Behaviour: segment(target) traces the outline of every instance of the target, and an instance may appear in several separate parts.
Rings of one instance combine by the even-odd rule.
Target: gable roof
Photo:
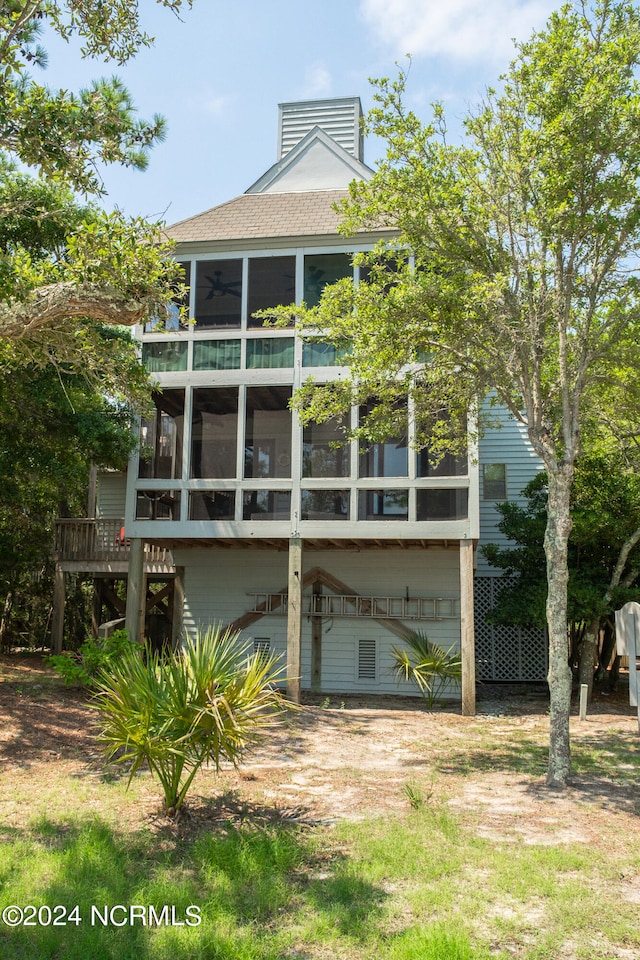
[[[168,237],[178,243],[242,242],[245,247],[251,241],[286,241],[292,239],[337,236],[341,218],[334,208],[339,201],[347,197],[349,184],[355,180],[370,181],[374,172],[361,161],[360,102],[358,98],[331,101],[313,101],[280,105],[280,134],[288,149],[281,145],[280,158],[241,196],[170,226],[166,230]]]
[[[265,172],[246,192],[250,194],[268,192],[286,192],[333,189],[346,189],[352,180],[357,179],[368,181],[373,175],[373,171],[350,153],[318,126],[315,126],[281,159]]]

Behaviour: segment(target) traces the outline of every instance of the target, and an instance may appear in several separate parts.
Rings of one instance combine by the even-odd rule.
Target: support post
[[[580,697],[579,714],[580,720],[585,720],[587,715],[588,689],[588,684],[581,684],[580,689]]]
[[[469,540],[460,540],[460,612],[461,634],[462,688],[462,716],[475,716],[476,710],[475,654],[474,621],[473,564],[473,542]]]
[[[146,579],[144,573],[144,541],[140,538],[132,538],[130,542],[130,550],[128,566],[125,624],[130,639],[139,642],[143,642],[144,636],[144,625],[146,590]]]
[[[90,466],[89,477],[87,511],[87,518],[95,520],[96,518],[97,490],[97,484],[98,470],[97,466],[94,464]]]
[[[178,647],[182,640],[184,605],[184,578],[185,568],[182,566],[178,566],[175,571],[173,601],[172,631],[171,644],[174,649]]]
[[[66,598],[65,581],[65,574],[60,563],[56,563],[54,578],[53,611],[52,616],[52,650],[53,654],[59,654],[62,652],[64,629],[64,615]]]
[[[313,612],[311,620],[312,626],[311,669],[311,691],[314,693],[320,693],[322,688],[322,616]],[[322,583],[316,580],[313,584],[312,589],[313,596],[312,601],[315,605],[315,598],[322,596]]]
[[[295,703],[300,703],[301,685],[301,640],[302,618],[302,539],[298,536],[292,536],[289,541],[288,611],[287,622],[287,695]]]

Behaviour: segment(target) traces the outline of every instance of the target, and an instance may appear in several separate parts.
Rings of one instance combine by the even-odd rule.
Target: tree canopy
[[[489,89],[481,106],[465,118],[465,138],[461,145],[449,142],[443,108],[436,104],[431,121],[425,124],[405,106],[406,74],[376,82],[375,106],[368,117],[368,130],[386,139],[388,152],[370,181],[354,183],[343,209],[345,233],[385,227],[395,233],[373,256],[382,266],[353,291],[347,283],[327,290],[318,307],[300,315],[301,329],[336,343],[351,342],[351,380],[315,393],[310,387],[299,397],[304,414],[325,417],[364,392],[380,398],[376,430],[390,413],[394,398],[408,390],[427,429],[420,436],[424,442],[435,425],[440,434],[458,435],[461,413],[487,395],[526,425],[529,441],[549,475],[545,546],[548,586],[546,610],[550,644],[549,684],[551,725],[548,784],[565,784],[570,774],[569,721],[571,686],[567,644],[567,546],[571,525],[570,492],[585,419],[597,415],[605,397],[610,411],[623,394],[630,411],[637,411],[639,351],[637,252],[640,239],[640,94],[636,74],[640,59],[640,13],[633,2],[605,0],[590,7],[585,3],[566,4],[527,42],[518,45],[515,58],[496,90]]]
[[[157,115],[149,120],[138,119],[129,93],[118,78],[98,79],[83,91],[52,90],[35,78],[46,65],[46,52],[38,42],[44,27],[57,31],[63,38],[81,37],[83,55],[123,63],[153,41],[141,28],[138,3],[121,0],[106,4],[72,0],[8,0],[0,8],[0,156],[0,218],[5,224],[0,255],[0,337],[17,342],[31,354],[58,355],[71,345],[60,338],[73,337],[73,322],[90,317],[99,323],[133,325],[153,315],[164,316],[180,278],[159,225],[94,208],[73,207],[71,192],[65,197],[57,188],[90,196],[100,196],[104,191],[96,166],[97,162],[118,163],[144,170],[151,146],[165,135],[165,121]],[[52,246],[46,239],[66,221],[65,243]],[[157,0],[175,14],[191,0]],[[15,161],[35,171],[38,180],[15,173]],[[33,255],[35,240],[47,254]]]
[[[605,627],[608,639],[615,609],[640,596],[637,580],[640,573],[640,475],[627,469],[624,463],[609,457],[588,455],[578,461],[572,491],[572,525],[568,554],[569,577],[568,594],[568,615],[573,663],[588,683],[589,673],[593,678],[594,652],[589,643],[589,629],[595,621],[598,633]],[[491,614],[497,622],[544,626],[547,585],[544,567],[544,534],[546,523],[547,481],[545,473],[540,473],[524,490],[525,504],[509,501],[496,505],[501,517],[498,528],[514,546],[487,545],[482,549],[491,564],[501,569],[511,578],[510,585],[502,591]],[[610,659],[611,648],[608,644],[600,661],[604,672]]]
[[[67,40],[74,36],[80,38],[82,55],[123,64],[154,41],[141,27],[138,0],[112,0],[108,4],[86,0],[6,0],[0,8],[0,149],[18,157],[46,177],[64,181],[78,191],[94,194],[102,192],[102,185],[94,167],[95,160],[121,163],[143,169],[147,166],[149,149],[165,132],[165,121],[157,115],[147,121],[137,118],[130,95],[118,77],[97,80],[81,91],[52,90],[32,77],[32,69],[47,67],[47,54],[39,41],[46,26]],[[175,13],[191,5],[191,0],[155,0]]]
[[[106,370],[118,370],[117,377],[110,378],[109,393],[96,389],[95,381],[59,364],[38,365],[17,359],[10,345],[0,343],[0,472],[2,487],[0,499],[0,643],[10,643],[28,629],[32,640],[44,636],[52,593],[51,549],[54,537],[54,522],[58,516],[85,516],[87,504],[87,481],[90,464],[123,470],[136,438],[131,431],[132,404],[147,393],[146,377],[128,333],[111,328],[93,329],[92,340]],[[130,398],[116,391],[116,379],[127,386]]]
[[[103,362],[94,349],[101,336],[95,332],[95,324],[130,326],[152,316],[163,316],[180,283],[180,274],[159,226],[104,211],[96,206],[78,203],[67,187],[16,172],[7,162],[0,164],[0,233],[0,339],[12,342],[15,353],[32,362],[49,362],[54,358],[76,363],[88,373]]]
[[[129,93],[118,78],[98,79],[81,91],[50,89],[43,80],[47,57],[40,40],[52,29],[65,39],[79,36],[84,56],[122,64],[153,41],[142,29],[137,0],[6,0],[0,4],[0,435],[0,478],[0,639],[10,633],[13,606],[15,630],[40,590],[39,616],[50,605],[51,587],[46,570],[57,512],[84,515],[89,464],[123,468],[132,446],[131,417],[149,400],[150,384],[128,333],[119,329],[157,316],[161,321],[180,289],[181,274],[159,225],[102,209],[97,202],[105,192],[98,171],[100,163],[118,163],[144,171],[152,146],[166,134],[163,118],[139,119]],[[174,14],[191,6],[191,0],[156,0]]]

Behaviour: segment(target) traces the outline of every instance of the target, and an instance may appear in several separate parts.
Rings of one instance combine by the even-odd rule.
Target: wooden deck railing
[[[55,553],[58,561],[128,561],[130,552],[129,541],[123,536],[124,519],[61,519],[56,522],[56,532]],[[152,544],[145,544],[145,562],[172,564],[172,558],[169,550]]]

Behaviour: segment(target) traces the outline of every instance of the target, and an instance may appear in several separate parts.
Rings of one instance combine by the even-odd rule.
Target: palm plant
[[[164,793],[164,808],[169,815],[176,815],[198,770],[204,764],[212,764],[217,771],[224,760],[238,766],[247,747],[255,742],[276,717],[290,706],[274,685],[281,673],[275,655],[250,654],[248,643],[240,641],[238,633],[212,626],[169,655],[159,655],[148,649],[143,657],[139,650],[128,651],[98,679],[95,702],[102,719],[101,742],[105,745],[108,761],[131,764],[129,782],[145,762],[160,782]]]
[[[462,678],[462,667],[460,655],[451,649],[445,650],[437,644],[429,640],[425,632],[413,631],[405,637],[406,648],[392,647],[392,652],[394,672],[398,680],[414,681],[430,709],[448,684],[459,686]]]

